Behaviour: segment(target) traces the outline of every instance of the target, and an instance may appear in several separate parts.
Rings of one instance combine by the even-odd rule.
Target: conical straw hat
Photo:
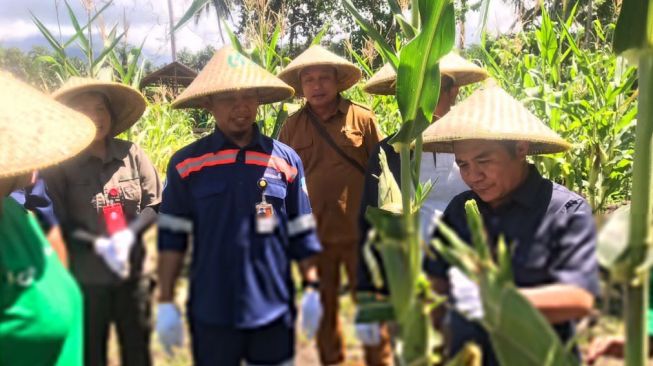
[[[425,130],[423,134],[424,151],[447,152],[453,152],[453,141],[470,140],[525,141],[530,142],[529,155],[553,153],[561,152],[571,148],[570,144],[563,139],[531,113],[519,102],[498,86],[491,86],[478,90]]]
[[[0,82],[2,86],[0,90],[0,179],[18,175],[53,165],[77,154],[91,143],[96,133],[96,129],[92,121],[83,115],[55,101],[28,85],[16,79],[7,72],[0,71]]]
[[[115,136],[131,127],[143,114],[146,108],[146,101],[142,94],[137,90],[129,86],[116,82],[102,81],[90,78],[72,77],[61,87],[52,94],[55,99],[65,104],[69,105],[77,97],[82,94],[89,92],[96,92],[105,95],[108,100],[112,115],[111,136]]]
[[[345,59],[329,51],[318,45],[313,45],[296,58],[284,69],[277,76],[283,80],[294,88],[298,96],[303,95],[300,78],[300,73],[304,68],[312,66],[330,66],[335,68],[337,73],[337,88],[339,92],[349,89],[359,81],[361,77],[361,71],[357,66]]]
[[[440,72],[452,78],[455,86],[462,86],[482,81],[488,77],[488,73],[482,68],[454,53],[450,52],[440,60]],[[390,64],[386,64],[376,73],[370,78],[363,88],[367,92],[371,94],[386,95],[394,95],[396,84],[396,73]]]
[[[290,97],[295,93],[293,89],[272,74],[244,56],[230,46],[225,46],[216,52],[209,62],[190,85],[176,99],[172,105],[176,108],[192,108],[203,107],[202,103],[208,95],[224,95],[238,91],[256,91],[259,98],[259,103],[264,104],[280,101]]]

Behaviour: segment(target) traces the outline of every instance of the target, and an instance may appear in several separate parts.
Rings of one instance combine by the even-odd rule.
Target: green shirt
[[[5,198],[2,202],[2,210],[0,214],[0,366],[79,366],[83,365],[83,315],[81,294],[73,278],[63,266],[42,233],[35,219],[11,198]]]

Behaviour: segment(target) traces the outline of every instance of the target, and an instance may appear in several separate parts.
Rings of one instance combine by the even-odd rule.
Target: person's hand
[[[371,323],[356,323],[355,328],[356,336],[364,346],[376,346],[380,344],[381,340],[381,330],[380,323],[376,322]]]
[[[164,303],[159,303],[157,307],[157,313],[156,330],[159,340],[163,347],[166,353],[170,356],[174,355],[173,346],[180,347],[183,345],[184,332],[183,331],[183,325],[180,312],[176,305],[171,302],[166,302]]]
[[[125,268],[126,264],[125,262],[119,259],[118,253],[116,253],[115,247],[111,239],[104,237],[99,237],[93,241],[95,251],[104,261],[111,270],[112,271],[122,278],[126,277],[128,273],[128,268]]]
[[[316,334],[320,324],[323,313],[323,310],[320,298],[319,292],[312,289],[307,289],[302,296],[301,304],[302,318],[301,324],[305,334],[308,339],[312,339]]]
[[[594,339],[589,346],[586,355],[586,362],[591,365],[595,363],[600,357],[608,356],[621,359],[624,357],[625,339],[620,336],[614,336],[610,337],[606,337]]]
[[[128,263],[130,253],[133,246],[136,242],[136,235],[131,229],[127,228],[119,231],[115,233],[111,236],[111,241],[115,251],[117,258],[121,261]]]
[[[467,277],[462,271],[455,267],[451,267],[448,272],[449,281],[455,309],[470,319],[479,319],[483,317],[484,313],[479,289],[477,284]]]

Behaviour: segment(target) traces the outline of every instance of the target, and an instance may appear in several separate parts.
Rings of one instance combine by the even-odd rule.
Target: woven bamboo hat
[[[450,52],[440,60],[440,72],[452,78],[455,86],[462,86],[482,81],[490,75],[482,68],[454,53]],[[370,78],[363,88],[367,92],[371,94],[384,95],[394,95],[396,84],[396,72],[390,64],[386,64],[376,73]]]
[[[59,103],[24,83],[16,79],[6,72],[0,70],[0,82],[3,86],[0,90],[0,178],[4,178],[24,174],[53,165],[77,154],[91,143],[96,133],[96,129],[92,121],[85,116]]]
[[[304,68],[312,66],[330,66],[336,68],[337,80],[337,86],[338,92],[346,90],[356,84],[361,78],[362,72],[357,66],[345,59],[329,51],[318,45],[313,45],[297,57],[280,72],[277,76],[293,87],[296,91],[298,96],[303,95],[301,84],[300,73]]]
[[[143,114],[146,108],[146,101],[142,94],[137,90],[129,86],[117,82],[103,81],[90,78],[72,77],[61,87],[52,94],[55,99],[65,104],[69,105],[77,97],[82,94],[89,92],[97,92],[107,97],[112,116],[111,136],[115,136],[131,127]]]
[[[453,152],[453,146],[452,142],[466,140],[523,141],[529,142],[529,155],[563,152],[572,146],[538,119],[519,102],[498,86],[493,85],[478,90],[425,130],[423,134],[424,151],[447,152]]]
[[[191,108],[202,107],[206,97],[210,95],[226,95],[238,91],[256,91],[259,98],[259,103],[264,104],[280,101],[291,97],[294,93],[293,89],[278,78],[247,58],[230,46],[225,46],[216,52],[209,62],[190,85],[176,98],[172,105],[176,108]]]

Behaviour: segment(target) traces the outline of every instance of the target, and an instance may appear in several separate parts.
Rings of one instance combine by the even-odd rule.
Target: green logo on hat
[[[237,68],[241,67],[245,65],[245,58],[239,53],[233,53],[228,56],[227,61],[229,66],[233,68]]]

